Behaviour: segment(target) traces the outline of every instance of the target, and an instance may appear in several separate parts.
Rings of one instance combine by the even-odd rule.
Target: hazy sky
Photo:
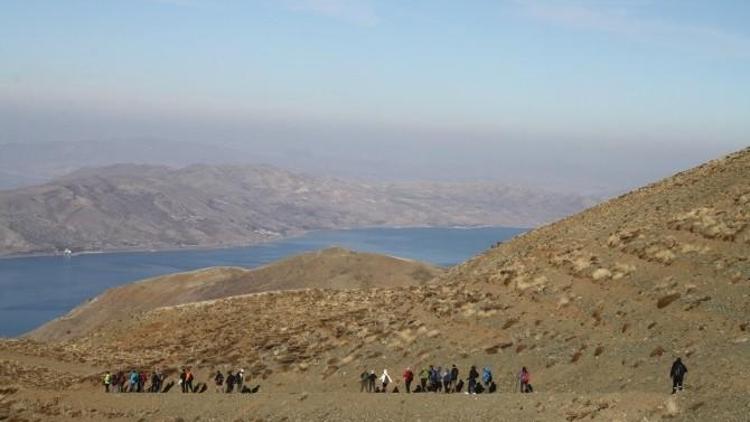
[[[0,143],[141,137],[238,144],[257,149],[332,149],[344,158],[373,151],[408,168],[411,162],[428,174],[431,154],[435,154],[436,171],[451,166],[451,158],[472,177],[508,177],[492,169],[494,162],[537,184],[537,178],[516,173],[546,168],[549,174],[582,186],[631,186],[644,177],[656,176],[750,144],[750,1],[668,0],[535,1],[199,0],[4,0],[0,9]],[[611,170],[610,180],[588,180]]]

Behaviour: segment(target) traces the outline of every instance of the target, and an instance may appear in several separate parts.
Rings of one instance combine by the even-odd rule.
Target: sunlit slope
[[[441,269],[415,261],[375,254],[354,252],[340,248],[330,248],[325,250],[298,255],[252,270],[233,267],[216,267],[158,277],[114,288],[78,307],[65,316],[50,322],[28,334],[29,338],[46,341],[72,339],[106,324],[122,323],[155,308],[265,291],[315,288],[348,289],[407,286],[422,284],[442,273]]]

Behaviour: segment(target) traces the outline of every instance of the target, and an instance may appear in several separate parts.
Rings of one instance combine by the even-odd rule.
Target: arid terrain
[[[468,226],[491,225],[515,227],[533,227],[577,212],[594,203],[590,199],[577,195],[538,191],[486,182],[462,183],[427,182],[369,183],[292,173],[269,166],[212,165],[193,165],[177,169],[163,166],[122,164],[105,167],[81,169],[43,185],[0,191],[0,255],[34,253],[98,251],[167,249],[246,245],[300,234],[310,230],[406,226]]]
[[[153,304],[119,316],[58,335],[49,331],[58,321],[27,338],[0,342],[0,416],[15,420],[509,420],[565,421],[750,420],[750,172],[750,148],[605,202],[576,215],[532,231],[500,245],[427,281],[421,275],[414,281],[390,282],[384,277],[351,285],[330,284],[311,270],[297,273],[277,288],[267,285],[260,294],[229,288],[197,302]],[[470,365],[493,368],[499,393],[474,396],[423,394],[360,394],[358,376],[363,369],[389,369],[399,388],[402,369],[421,366],[457,364],[464,378]],[[185,396],[175,389],[166,394],[103,394],[99,378],[104,370],[164,368],[172,381],[183,364],[194,367],[198,381],[209,382],[212,371],[245,368],[251,385],[260,385],[259,393],[230,396],[209,391]],[[689,369],[685,391],[671,397],[670,365],[680,355]],[[516,393],[514,376],[521,366],[530,368],[535,394]],[[229,282],[208,272],[205,281],[207,288]],[[144,288],[169,285],[169,278],[139,284]],[[200,271],[188,277],[200,284]]]

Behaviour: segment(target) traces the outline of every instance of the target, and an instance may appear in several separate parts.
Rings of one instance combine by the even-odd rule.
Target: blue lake
[[[81,255],[71,257],[53,256],[0,259],[0,337],[17,336],[67,312],[79,304],[109,288],[148,277],[212,266],[231,266],[256,267],[291,255],[332,246],[339,246],[358,251],[381,253],[419,260],[443,266],[455,265],[487,249],[495,243],[522,233],[524,229],[498,227],[465,229],[451,228],[430,228],[366,229],[313,232],[303,236],[255,246],[222,249],[155,252],[131,252]]]

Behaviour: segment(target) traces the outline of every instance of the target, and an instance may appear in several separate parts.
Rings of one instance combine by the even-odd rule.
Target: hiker
[[[422,368],[419,374],[421,390],[421,392],[423,392],[427,391],[427,382],[429,378],[429,372],[426,368]]]
[[[119,391],[120,387],[120,379],[119,377],[121,372],[117,372],[112,375],[111,387],[111,391],[114,393]]]
[[[404,372],[403,375],[406,391],[407,393],[411,393],[411,384],[413,380],[414,376],[414,374],[411,369],[411,368],[407,367]]]
[[[216,392],[219,393],[223,392],[224,376],[220,370],[218,370],[214,378],[215,383],[216,387]]]
[[[238,393],[241,393],[243,387],[244,381],[244,369],[241,368],[237,374],[236,373],[235,379],[237,387],[236,389]]]
[[[442,391],[442,367],[438,366],[434,371],[434,378],[435,392],[438,393]]]
[[[486,367],[484,368],[483,369],[482,380],[485,386],[488,387],[492,383],[493,379],[492,373],[490,369],[491,368]]]
[[[118,391],[119,385],[118,386],[119,382],[118,373],[114,371],[111,375],[110,390],[110,392],[115,393]]]
[[[229,371],[226,380],[226,393],[232,393],[234,386],[236,382],[236,378],[232,371]]]
[[[365,369],[360,375],[360,392],[366,392],[364,391],[370,392],[368,387],[369,371]]]
[[[138,387],[138,391],[139,393],[144,391],[144,387],[147,379],[148,379],[147,372],[145,371],[141,371],[140,373],[139,371]]]
[[[450,393],[451,391],[451,385],[452,385],[451,381],[452,377],[450,372],[447,366],[446,366],[445,370],[444,370],[442,375],[444,392],[446,393]]]
[[[188,367],[186,371],[186,381],[185,379],[186,386],[186,390],[192,393],[194,392],[193,382],[194,378],[190,367]]]
[[[471,366],[468,377],[468,389],[466,393],[467,394],[476,394],[476,380],[479,376],[479,373],[477,371],[475,366]]]
[[[519,378],[520,388],[521,393],[529,393],[533,392],[533,388],[530,383],[530,374],[525,366],[521,370],[519,374]]]
[[[103,377],[103,383],[105,390],[106,394],[110,392],[110,386],[112,382],[112,376],[108,370]]]
[[[126,378],[125,374],[123,371],[119,371],[116,377],[117,377],[116,383],[117,391],[121,393],[125,391],[125,386],[127,381]]]
[[[182,393],[186,393],[187,391],[187,372],[185,368],[183,368],[180,374],[179,383],[180,384]]]
[[[686,366],[682,362],[680,357],[678,357],[673,364],[670,371],[670,376],[673,381],[673,389],[671,394],[676,394],[677,390],[682,391],[683,389],[683,383],[684,377],[688,370]]]
[[[130,378],[129,376],[130,381],[129,392],[136,392],[139,380],[139,374],[133,369],[132,371],[131,369]]]
[[[376,381],[377,377],[374,369],[371,369],[368,378],[368,392],[376,392]]]
[[[150,392],[155,393],[157,393],[161,391],[161,376],[158,370],[154,370],[154,371],[151,377],[151,383]]]
[[[456,390],[457,384],[459,380],[459,371],[455,364],[453,364],[451,370],[451,385],[453,389],[454,392]]]
[[[392,381],[392,380],[388,373],[387,369],[384,369],[383,372],[380,377],[380,381],[382,386],[382,392],[387,392],[387,387]]]

